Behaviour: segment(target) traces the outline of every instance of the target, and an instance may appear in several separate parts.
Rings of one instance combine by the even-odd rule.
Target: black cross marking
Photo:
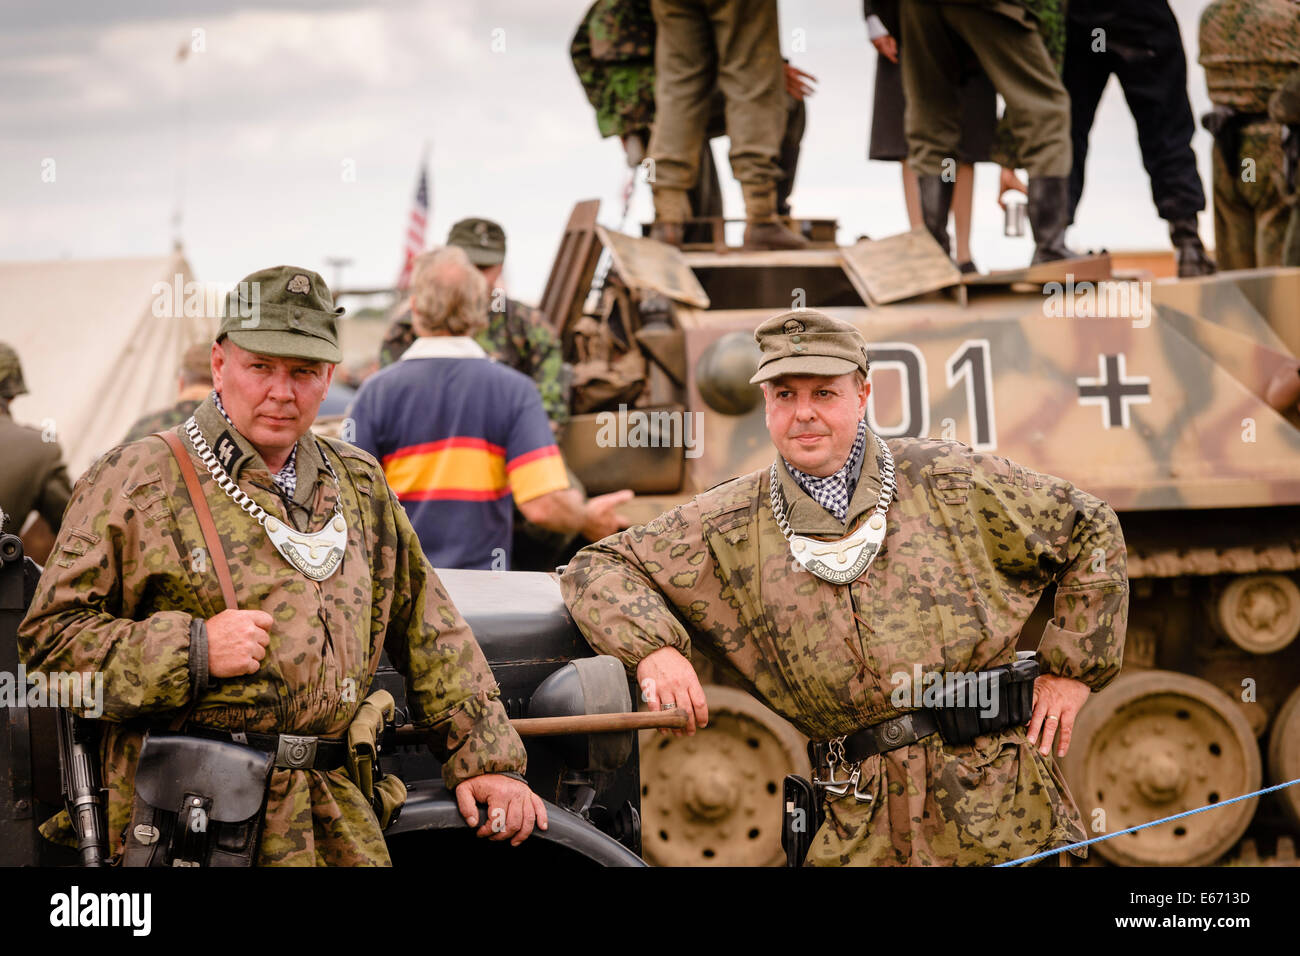
[[[1104,411],[1104,424],[1107,429],[1115,427],[1130,428],[1130,404],[1150,404],[1150,378],[1145,376],[1126,378],[1125,353],[1114,355],[1098,355],[1099,377],[1095,379],[1077,378],[1080,405],[1101,405]]]

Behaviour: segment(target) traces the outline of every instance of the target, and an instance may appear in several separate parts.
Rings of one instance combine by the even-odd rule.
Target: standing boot
[[[1175,250],[1179,277],[1183,278],[1214,274],[1217,270],[1215,264],[1208,256],[1199,236],[1196,216],[1170,221],[1170,237]]]
[[[945,254],[950,254],[950,245],[948,231],[948,222],[954,187],[954,182],[946,181],[941,175],[918,175],[918,183],[923,223],[942,248]]]
[[[690,205],[687,192],[679,189],[652,187],[655,210],[655,220],[651,227],[650,238],[672,245],[679,248],[683,245],[684,220],[690,216]]]
[[[743,248],[747,250],[775,250],[804,249],[809,245],[806,239],[788,229],[778,218],[776,210],[776,187],[774,182],[758,184],[741,183],[745,201],[747,222],[744,235]]]
[[[1031,264],[1078,257],[1076,253],[1064,244],[1064,233],[1070,222],[1071,212],[1069,178],[1064,176],[1031,176],[1028,183],[1027,212],[1036,247]]]

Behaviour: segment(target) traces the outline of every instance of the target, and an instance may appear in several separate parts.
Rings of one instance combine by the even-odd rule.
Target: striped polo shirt
[[[401,501],[432,566],[445,568],[496,569],[509,568],[514,505],[569,486],[567,475],[534,382],[525,375],[490,359],[471,338],[419,337],[399,361],[375,373],[361,386],[350,411],[354,444],[374,455],[382,464],[388,483]]]

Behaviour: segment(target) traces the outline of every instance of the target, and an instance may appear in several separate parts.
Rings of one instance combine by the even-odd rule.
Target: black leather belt
[[[200,725],[188,724],[181,730],[184,734],[209,739],[242,744],[274,755],[276,769],[331,770],[341,768],[347,764],[347,744],[344,740],[284,734],[238,733],[227,732]]]
[[[855,765],[872,756],[912,744],[939,731],[938,721],[933,711],[917,710],[872,725],[845,736],[843,743],[844,754],[850,765]],[[817,742],[817,765],[822,765],[828,744]]]

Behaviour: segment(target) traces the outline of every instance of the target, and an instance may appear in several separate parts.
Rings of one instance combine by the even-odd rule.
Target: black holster
[[[269,782],[274,765],[274,755],[237,744],[183,735],[150,733],[144,739],[135,775],[135,800],[121,864],[125,866],[186,866],[249,867],[254,865],[260,840]]]
[[[786,775],[783,782],[783,809],[781,842],[786,855],[786,867],[801,867],[810,848],[813,836],[821,826],[823,815],[821,796],[809,780],[795,774]]]

